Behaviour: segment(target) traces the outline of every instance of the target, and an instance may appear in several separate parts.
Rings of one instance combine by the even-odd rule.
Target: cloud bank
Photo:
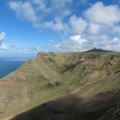
[[[75,6],[74,7],[75,3],[73,0],[60,0],[62,1],[56,0],[51,0],[53,1],[45,0],[30,0],[32,1],[25,0],[24,2],[18,1],[13,1],[9,2],[9,5],[10,9],[14,11],[18,19],[27,20],[25,21],[31,22],[33,26],[39,29],[49,29],[53,31],[62,33],[63,35],[67,35],[67,38],[61,40],[56,44],[53,45],[54,48],[59,51],[81,51],[93,48],[94,47],[112,50],[115,50],[120,51],[120,9],[118,5],[106,5],[102,2],[97,2],[93,4],[84,10],[75,12],[77,9],[78,11],[77,5]],[[82,3],[82,4],[87,3],[87,0],[84,0],[84,2],[78,1],[80,2],[77,1],[79,5]],[[81,12],[81,14],[78,13]]]

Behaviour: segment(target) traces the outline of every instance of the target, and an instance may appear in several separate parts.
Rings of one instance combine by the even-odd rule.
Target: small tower
[[[95,46],[93,50],[96,50]]]

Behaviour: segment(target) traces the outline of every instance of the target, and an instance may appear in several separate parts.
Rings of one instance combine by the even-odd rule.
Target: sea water
[[[18,60],[14,61],[16,60],[8,60],[0,58],[0,78],[1,78],[16,70],[18,68],[24,63],[25,63],[25,61],[21,61],[20,59],[20,61]]]

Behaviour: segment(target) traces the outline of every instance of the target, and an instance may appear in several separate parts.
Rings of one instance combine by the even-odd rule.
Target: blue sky
[[[84,51],[90,49],[94,47],[116,51],[120,51],[120,4],[119,0],[61,0],[0,0],[0,56],[27,56],[33,57],[31,56],[36,56],[39,51],[46,51],[44,52],[53,51],[61,52],[72,51]]]

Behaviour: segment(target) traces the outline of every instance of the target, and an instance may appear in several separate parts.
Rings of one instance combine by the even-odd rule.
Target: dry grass
[[[115,91],[120,90],[120,76],[119,72],[115,73],[114,74],[114,69],[118,69],[120,68],[119,64],[120,54],[112,52],[113,53],[107,52],[86,52],[84,53],[39,53],[37,57],[28,61],[16,71],[5,77],[0,81],[0,93],[2,97],[0,97],[0,101],[1,103],[0,105],[5,105],[7,100],[7,104],[5,108],[6,111],[0,116],[4,116],[8,117],[11,115],[13,115],[32,108],[50,100],[52,100],[61,96],[65,96],[72,93],[77,97],[73,98],[75,97],[69,98],[69,97],[63,100],[60,100],[60,104],[57,100],[57,104],[60,106],[62,110],[65,107],[66,110],[66,106],[62,107],[62,103],[64,103],[63,105],[67,105],[70,106],[73,100],[77,103],[79,103],[78,101],[84,98],[84,102],[89,102],[89,99],[93,100],[92,97],[93,97],[97,94],[102,93],[106,93],[110,91],[114,92]],[[76,100],[76,98],[81,98]],[[3,111],[1,108],[1,112]]]

